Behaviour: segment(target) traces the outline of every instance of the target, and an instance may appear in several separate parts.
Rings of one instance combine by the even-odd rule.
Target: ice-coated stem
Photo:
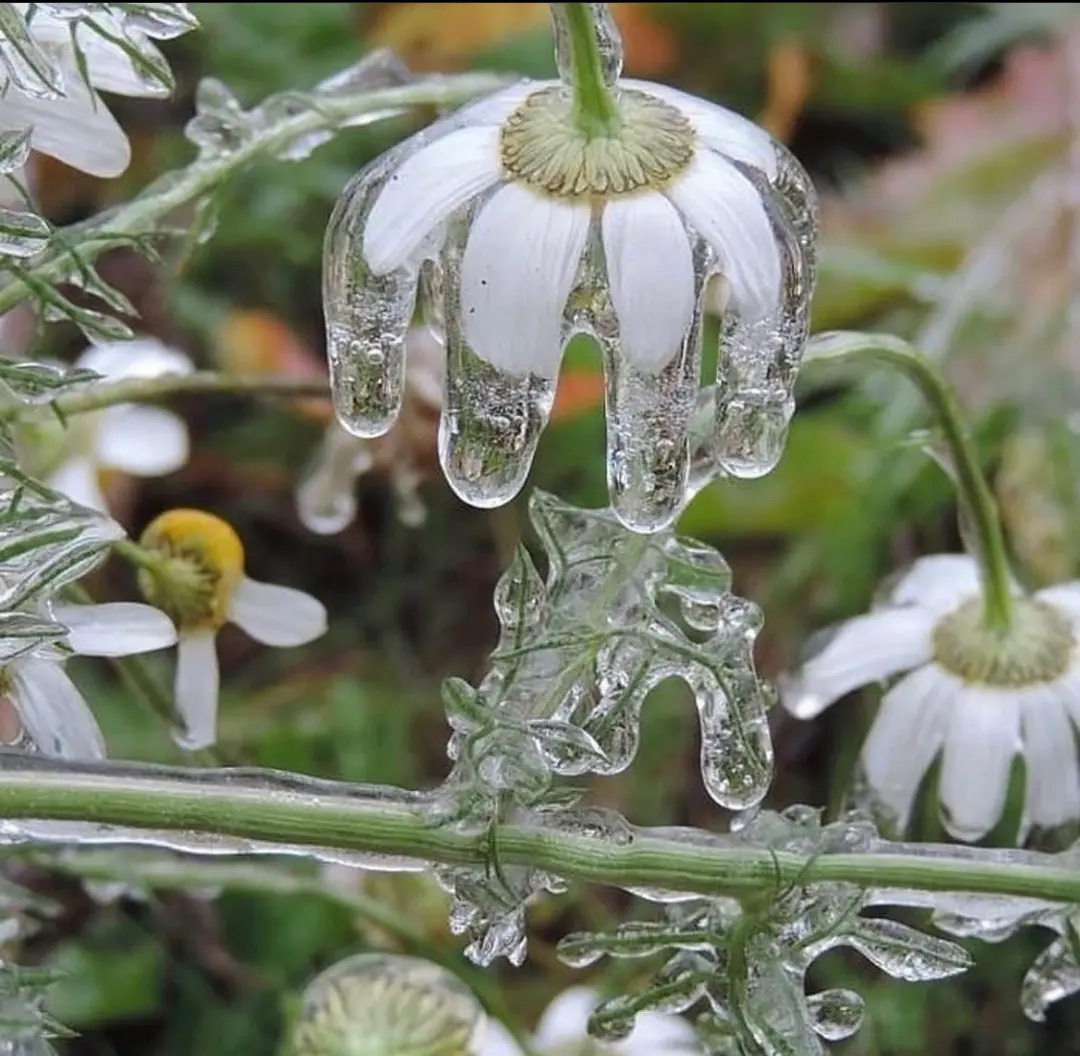
[[[185,375],[167,375],[149,378],[128,378],[93,383],[85,388],[61,394],[49,402],[33,404],[19,403],[0,408],[0,422],[9,422],[54,413],[62,417],[95,411],[115,405],[133,402],[153,402],[191,393],[214,393],[259,395],[289,398],[307,398],[330,395],[326,381],[279,376],[234,375],[210,371],[201,371]]]
[[[336,132],[361,115],[419,106],[452,107],[504,85],[506,78],[484,73],[432,76],[404,86],[370,90],[318,100],[320,105],[263,128],[232,152],[212,161],[202,160],[172,174],[129,203],[84,222],[60,230],[35,265],[26,272],[28,282],[16,277],[0,290],[0,316],[33,295],[32,284],[63,281],[72,269],[71,249],[75,247],[85,262],[116,246],[130,244],[131,238],[153,232],[164,217],[183,205],[200,198],[257,159],[277,156],[283,148],[317,132]]]
[[[998,629],[1010,627],[1013,610],[1013,597],[1005,542],[998,508],[982,471],[960,408],[951,387],[938,368],[915,348],[901,339],[890,335],[850,332],[831,332],[815,336],[808,344],[804,363],[873,360],[901,371],[920,390],[938,421],[952,457],[957,486],[971,516],[977,537],[977,559],[983,583],[986,625]]]
[[[572,87],[574,102],[574,118],[580,132],[589,139],[611,136],[620,126],[620,115],[612,93],[611,60],[603,50],[618,40],[606,4],[570,3],[554,3],[550,5],[555,29],[560,69]]]
[[[140,843],[140,830],[152,830],[160,847],[162,832],[214,834],[214,854],[272,853],[269,844],[333,848],[395,859],[449,865],[484,865],[491,846],[491,833],[433,826],[424,811],[425,797],[379,786],[357,786],[257,770],[201,770],[106,762],[80,763],[0,752],[0,815],[5,819],[4,840],[9,843],[35,843],[32,832],[20,830],[19,819],[90,822],[80,842]],[[746,897],[777,887],[839,881],[869,888],[971,893],[1080,903],[1080,873],[1073,860],[1040,853],[880,841],[880,852],[805,854],[738,845],[724,846],[720,838],[701,832],[699,843],[665,836],[662,830],[637,829],[625,844],[533,824],[496,826],[500,860],[505,865],[523,865],[569,879],[626,887]]]

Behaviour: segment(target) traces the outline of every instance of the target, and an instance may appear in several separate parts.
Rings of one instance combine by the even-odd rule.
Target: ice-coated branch
[[[28,270],[0,290],[0,315],[35,294],[35,288],[64,281],[75,268],[71,249],[75,249],[84,263],[109,249],[153,232],[171,212],[208,194],[234,174],[260,158],[286,156],[298,144],[320,137],[324,139],[366,117],[390,116],[417,106],[451,107],[503,85],[506,79],[487,73],[470,73],[429,77],[408,84],[319,97],[314,103],[281,108],[281,120],[268,122],[233,148],[211,158],[201,157],[190,166],[161,178],[136,199],[104,214],[60,230]]]
[[[882,902],[885,889],[959,892],[1080,903],[1080,873],[1073,858],[1030,852],[873,841],[865,852],[801,853],[747,845],[738,839],[695,830],[626,828],[630,838],[617,841],[535,824],[503,824],[481,831],[429,824],[425,810],[431,796],[387,787],[320,781],[268,770],[248,769],[203,770],[120,763],[76,763],[6,752],[0,755],[0,814],[5,820],[3,839],[10,845],[59,842],[164,846],[215,855],[297,854],[408,871],[432,865],[484,865],[495,847],[501,864],[533,867],[564,878],[628,888],[747,897],[791,885],[836,882],[874,889]]]

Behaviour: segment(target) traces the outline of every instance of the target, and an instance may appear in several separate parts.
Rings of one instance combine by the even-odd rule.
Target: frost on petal
[[[969,554],[930,555],[915,561],[910,568],[898,578],[889,593],[892,604],[916,606],[935,615],[947,614],[979,594],[981,590],[977,563]]]
[[[53,609],[53,617],[68,628],[67,643],[75,653],[90,656],[126,656],[167,648],[177,641],[177,632],[170,618],[154,607],[138,603],[118,602],[114,603],[77,605],[71,604],[56,605]]]
[[[80,505],[103,512],[107,512],[107,504],[98,479],[98,467],[96,461],[85,457],[77,456],[64,461],[46,481],[50,487]]]
[[[186,727],[175,734],[176,743],[181,747],[193,751],[208,747],[215,742],[220,677],[216,649],[216,634],[212,631],[182,633],[178,640],[174,698],[175,706]]]
[[[769,133],[749,119],[733,111],[701,98],[666,85],[633,79],[622,79],[619,86],[645,92],[680,110],[690,122],[704,146],[728,157],[763,171],[771,180],[777,175],[777,156],[776,145]]]
[[[62,98],[43,100],[27,97],[16,91],[9,91],[0,98],[0,128],[7,130],[32,129],[31,142],[33,148],[95,177],[115,177],[124,172],[130,161],[130,146],[126,135],[103,102],[90,92],[76,71],[72,68],[64,70],[66,95]]]
[[[535,1038],[536,1047],[542,1052],[571,1051],[581,1046],[587,1037],[588,1020],[599,999],[595,991],[584,987],[573,987],[559,994],[547,1007],[538,1023]]]
[[[97,432],[97,458],[102,466],[143,477],[163,476],[180,468],[186,463],[189,455],[189,438],[186,424],[179,416],[163,408],[146,406],[127,405],[109,408],[100,415]]]
[[[916,609],[891,609],[868,614],[839,625],[821,649],[801,666],[794,675],[781,681],[781,701],[791,713],[800,718],[812,718],[837,699],[857,688],[914,668],[930,660],[932,653],[932,619]]]
[[[668,188],[667,194],[686,219],[709,243],[718,257],[721,271],[730,286],[731,297],[747,321],[767,316],[778,309],[781,286],[781,261],[777,238],[758,190],[734,165],[718,155],[699,151],[689,169]]]
[[[1000,818],[1004,808],[1013,758],[1021,750],[1020,727],[1020,711],[1014,690],[965,685],[953,701],[952,714],[944,748],[944,756],[939,790],[945,827],[957,839],[972,841],[983,837]]]
[[[662,194],[647,193],[610,200],[603,209],[602,232],[611,298],[619,323],[621,345],[628,358],[643,370],[658,371],[676,355],[693,318],[695,302],[695,278],[690,243],[679,214]]]
[[[324,634],[327,628],[327,616],[325,608],[317,599],[302,591],[292,588],[259,582],[244,576],[233,592],[228,613],[229,618],[254,639],[269,646],[280,647],[300,646]]]
[[[41,659],[27,659],[10,666],[7,671],[11,678],[11,694],[27,735],[42,752],[49,755],[81,759],[100,759],[105,757],[105,746],[95,718],[82,695],[58,662]]]
[[[589,233],[591,210],[587,204],[569,204],[542,197],[516,184],[506,184],[483,206],[469,233],[461,268],[461,313],[465,337],[475,353],[486,362],[516,377],[531,374],[550,379],[557,376],[561,357],[563,315]]]
[[[891,810],[901,829],[905,826],[922,778],[943,745],[949,722],[953,698],[962,689],[962,683],[936,665],[928,664],[903,678],[886,693],[862,749],[862,759],[868,780],[878,798]]]
[[[173,374],[187,375],[195,369],[190,358],[178,350],[166,345],[155,338],[146,337],[125,341],[109,342],[88,347],[77,360],[77,365],[109,378],[132,377],[150,378]]]
[[[1053,827],[1080,817],[1080,767],[1077,760],[1076,739],[1063,696],[1064,688],[1060,683],[1029,687],[1019,695],[1026,767],[1026,807],[1032,823],[1038,826]]]
[[[363,254],[370,268],[375,274],[387,274],[409,262],[430,232],[449,215],[499,180],[498,127],[477,125],[451,132],[408,157],[387,179],[368,214],[363,234]]]

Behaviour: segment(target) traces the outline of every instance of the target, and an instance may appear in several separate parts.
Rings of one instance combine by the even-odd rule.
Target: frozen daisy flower
[[[175,621],[179,633],[174,696],[175,706],[187,729],[176,734],[179,745],[192,751],[215,743],[219,685],[215,635],[226,622],[233,622],[255,640],[274,647],[300,646],[324,634],[327,624],[326,610],[318,600],[301,590],[259,582],[244,575],[244,548],[234,529],[223,519],[197,509],[172,509],[153,520],[140,538],[139,585],[148,601],[165,611]]]
[[[328,227],[324,264],[324,300],[335,407],[343,426],[360,437],[385,433],[399,410],[404,382],[404,340],[419,289],[430,321],[445,333],[449,366],[438,453],[448,481],[461,498],[482,508],[502,505],[521,489],[551,408],[563,349],[573,333],[591,333],[601,346],[607,375],[608,475],[613,507],[629,528],[651,531],[673,521],[684,501],[689,464],[688,432],[700,375],[702,303],[707,282],[720,281],[726,306],[724,343],[720,358],[716,451],[718,469],[756,477],[775,465],[793,407],[791,392],[806,333],[806,314],[813,277],[814,206],[812,189],[795,159],[765,131],[731,111],[662,85],[619,78],[622,52],[602,5],[554,4],[562,80],[518,84],[463,109],[415,136],[353,178]]]
[[[0,131],[30,131],[31,146],[93,176],[112,177],[123,173],[130,161],[129,139],[97,94],[98,90],[134,97],[161,97],[170,94],[172,82],[166,60],[149,38],[169,38],[198,25],[183,4],[138,5],[140,12],[126,15],[117,4],[28,4],[7,4],[0,20],[0,33],[7,41],[1,50]]]
[[[633,1031],[623,1040],[611,1043],[602,1043],[590,1038],[587,1032],[588,1019],[599,1001],[598,995],[588,988],[576,987],[567,990],[552,1001],[541,1017],[531,1047],[538,1056],[675,1056],[688,1056],[701,1051],[693,1029],[687,1022],[677,1016],[648,1012],[638,1015]],[[501,1024],[490,1019],[476,1056],[522,1056],[522,1050]]]
[[[142,477],[162,476],[181,468],[187,461],[189,450],[188,430],[182,418],[167,409],[146,405],[124,404],[73,417],[69,423],[71,455],[48,477],[49,485],[82,505],[104,511],[108,507],[100,485],[102,471],[114,470]],[[152,337],[90,347],[78,360],[76,366],[91,370],[109,379],[156,377],[169,374],[188,374],[194,369],[189,357]]]
[[[61,636],[8,659],[0,669],[0,710],[5,743],[24,743],[45,754],[71,758],[98,759],[105,757],[105,747],[99,727],[87,702],[65,671],[62,660],[70,656],[119,657],[149,652],[169,647],[177,641],[177,632],[172,622],[161,610],[145,604],[119,602],[100,604],[52,604],[42,607],[42,614],[67,629]]]
[[[907,823],[922,778],[939,753],[942,758],[939,792],[945,826],[958,839],[975,840],[987,834],[1003,813],[1014,756],[1023,756],[1026,772],[1025,823],[1050,828],[1080,817],[1080,778],[1075,739],[1080,716],[1080,654],[1076,643],[1080,619],[1080,580],[1013,597],[1011,624],[1002,629],[987,626],[977,562],[965,555],[939,555],[920,559],[896,583],[881,606],[838,627],[821,650],[781,684],[781,702],[797,717],[810,719],[856,687],[900,677],[889,686],[862,750],[862,763],[872,791],[902,827]]]

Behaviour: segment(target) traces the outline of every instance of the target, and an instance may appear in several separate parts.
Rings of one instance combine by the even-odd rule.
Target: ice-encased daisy
[[[677,1016],[646,1012],[640,1014],[630,1035],[617,1043],[602,1043],[590,1038],[587,1032],[588,1019],[599,1001],[598,995],[586,987],[575,987],[565,991],[553,1000],[543,1013],[532,1041],[532,1049],[540,1056],[674,1056],[690,1056],[701,1051],[693,1029],[688,1023]],[[488,1022],[484,1036],[477,1050],[477,1056],[522,1056],[522,1049],[499,1022],[493,1019]]]
[[[433,323],[445,329],[449,367],[439,452],[450,486],[473,505],[494,506],[509,500],[522,485],[551,404],[563,349],[573,332],[591,332],[601,344],[608,380],[609,483],[616,511],[631,528],[653,529],[671,521],[683,502],[688,464],[687,432],[700,376],[700,323],[704,286],[714,277],[724,285],[726,339],[719,374],[718,462],[730,472],[754,477],[773,468],[792,408],[791,389],[803,341],[813,266],[813,191],[795,160],[759,126],[728,110],[664,85],[614,78],[609,88],[614,113],[607,129],[593,133],[577,120],[573,85],[564,81],[518,83],[422,131],[357,176],[345,191],[328,228],[324,269],[324,302],[336,409],[345,427],[361,436],[385,432],[401,404],[404,338],[423,270],[426,307]]]
[[[8,5],[11,19],[25,19],[26,36],[19,47],[11,46],[3,50],[4,70],[0,71],[0,131],[31,130],[31,146],[93,176],[111,177],[121,174],[130,162],[130,145],[127,136],[98,95],[98,90],[133,97],[164,97],[170,93],[167,62],[148,37],[165,38],[178,35],[198,24],[182,4],[140,6],[169,6],[172,17],[131,18],[112,5],[19,4]],[[153,77],[139,67],[120,42],[142,55],[144,64],[159,72]],[[97,8],[88,13],[74,8]]]
[[[9,740],[28,741],[41,753],[71,758],[98,759],[105,756],[105,745],[95,717],[82,694],[64,670],[62,660],[68,656],[121,657],[167,648],[177,641],[176,627],[164,613],[149,605],[119,602],[99,604],[49,604],[42,612],[68,630],[65,635],[7,660],[0,669],[0,698],[16,712],[19,728]]]
[[[145,530],[139,542],[144,552],[138,581],[146,599],[172,617],[179,631],[174,689],[174,704],[186,727],[175,736],[180,745],[192,751],[215,743],[220,678],[216,650],[216,634],[226,622],[233,622],[259,643],[276,647],[300,646],[317,638],[327,630],[327,613],[320,601],[298,589],[254,581],[244,573],[244,547],[233,528],[221,518],[197,509],[173,509],[157,517]]]
[[[122,404],[75,417],[69,422],[71,455],[49,476],[49,485],[82,505],[105,512],[107,505],[99,483],[102,471],[114,470],[140,477],[157,477],[173,472],[186,464],[189,452],[189,437],[186,424],[181,417],[164,408],[135,404]],[[190,373],[194,366],[187,356],[152,337],[93,346],[78,359],[76,366],[91,370],[108,379],[150,377]]]
[[[836,700],[860,686],[892,679],[861,753],[862,764],[874,794],[903,827],[908,819],[922,778],[939,753],[942,761],[939,789],[944,824],[955,837],[971,841],[986,835],[1003,813],[1014,756],[1023,756],[1026,772],[1025,823],[1049,828],[1080,817],[1080,767],[1077,760],[1076,728],[1080,721],[1080,580],[1053,586],[1023,598],[1017,589],[1011,627],[1004,630],[986,627],[978,567],[974,559],[963,555],[939,555],[920,559],[900,578],[880,606],[839,626],[820,650],[780,686],[782,703],[797,717],[811,719]]]

